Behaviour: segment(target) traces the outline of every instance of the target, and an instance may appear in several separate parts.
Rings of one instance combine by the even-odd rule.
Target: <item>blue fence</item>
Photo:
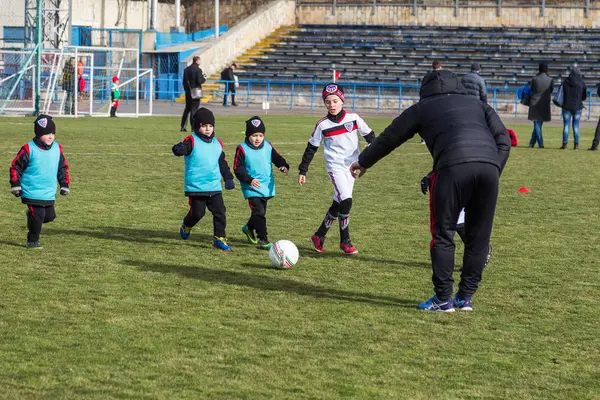
[[[157,32],[155,48],[158,50],[185,43],[204,39],[215,36],[215,28],[190,33],[172,32]],[[219,27],[219,35],[221,35],[227,31],[227,25],[223,25]]]
[[[303,107],[313,108],[321,106],[320,98],[322,89],[328,82],[252,80],[239,81],[239,86],[236,90],[239,99],[245,100],[237,103],[249,106],[252,102],[252,98],[260,98],[270,102],[275,101],[279,104],[287,105],[289,109],[298,108],[298,99],[305,99]],[[346,104],[350,109],[361,108],[361,103],[368,101],[377,112],[394,110],[400,112],[406,105],[405,101],[412,102],[418,101],[419,84],[388,84],[354,83],[339,82],[344,87],[347,100]],[[509,87],[505,88],[488,88],[488,102],[496,110],[507,106],[514,107],[514,111],[509,112],[517,116],[529,107],[521,105],[517,93],[519,87]],[[155,79],[154,85],[161,88],[161,93],[155,93],[155,98],[167,99],[174,103],[176,98],[184,94],[180,79]],[[588,98],[585,103],[584,117],[587,113],[587,120],[591,119],[592,107],[600,107],[600,99],[596,99],[596,91],[588,90]],[[228,84],[232,82],[218,80],[206,82],[219,84],[220,89],[216,92],[211,92],[216,96],[230,95]],[[385,102],[397,104],[394,108],[387,107]]]

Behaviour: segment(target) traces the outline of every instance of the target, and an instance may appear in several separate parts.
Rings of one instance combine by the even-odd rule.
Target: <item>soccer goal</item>
[[[109,116],[111,104],[111,88],[114,76],[119,78],[118,88],[121,94],[118,115],[124,117],[132,117],[152,115],[153,89],[153,70],[140,68],[139,50],[131,48],[117,48],[78,46],[67,46],[59,50],[55,49],[42,51],[40,67],[40,112],[56,115],[79,117],[84,116]],[[28,49],[20,51],[0,51],[0,93],[3,100],[0,104],[0,115],[24,115],[34,112],[36,99],[35,74],[38,67],[35,55]]]

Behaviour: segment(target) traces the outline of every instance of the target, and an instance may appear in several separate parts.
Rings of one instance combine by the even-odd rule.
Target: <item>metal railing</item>
[[[501,17],[503,8],[539,8],[543,17],[547,8],[577,9],[583,9],[585,17],[589,17],[589,10],[600,9],[599,0],[479,0],[405,0],[403,1],[393,0],[297,0],[297,6],[331,6],[333,16],[338,6],[372,6],[372,15],[376,14],[378,6],[399,6],[410,7],[413,16],[418,14],[418,9],[425,7],[455,8],[454,14],[458,17],[460,8],[492,8],[497,10],[497,15]]]
[[[236,93],[237,104],[248,107],[255,104],[266,102],[290,109],[308,109],[312,110],[322,107],[321,90],[328,82],[310,81],[240,80]],[[420,86],[416,84],[379,84],[355,82],[351,83],[343,82],[346,100],[346,108],[353,110],[363,110],[368,109],[380,112],[400,112],[419,100],[418,91]],[[521,105],[516,91],[521,87],[510,87],[506,88],[488,88],[487,92],[489,104],[501,114],[512,114],[516,117],[525,116],[528,107]],[[180,89],[180,79],[154,79],[154,87],[167,87],[167,97],[164,89],[160,98],[169,100],[173,105],[176,99],[185,94]],[[585,103],[588,121],[592,118],[592,114],[600,114],[600,100],[595,91],[588,89],[588,98]],[[214,97],[213,101],[221,103],[225,95],[229,100],[231,93],[229,87],[233,82],[217,80],[206,82],[219,84],[219,90],[209,93]],[[555,113],[560,108],[552,106]],[[158,85],[159,81],[163,81],[163,85]]]

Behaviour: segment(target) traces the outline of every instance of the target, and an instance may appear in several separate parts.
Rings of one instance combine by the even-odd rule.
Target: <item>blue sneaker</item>
[[[213,245],[217,248],[224,251],[231,251],[231,247],[227,244],[227,239],[223,237],[217,237],[215,236],[213,241]]]
[[[428,300],[419,304],[417,308],[421,310],[433,311],[442,312],[453,312],[455,311],[452,299],[445,301],[440,301],[437,297],[437,295],[435,295]]]
[[[188,227],[182,222],[180,229],[180,235],[183,240],[187,240],[191,234],[192,228],[193,227]]]
[[[256,245],[259,242],[255,235],[253,231],[249,229],[247,225],[245,225],[242,227],[242,231],[246,236],[249,242],[249,243],[254,244]]]
[[[39,241],[28,241],[26,247],[30,249],[37,249],[35,250],[43,249],[43,247],[40,243]]]
[[[472,305],[472,299],[470,298],[460,298],[458,294],[454,298],[453,302],[455,307],[462,311],[471,311],[473,310]]]

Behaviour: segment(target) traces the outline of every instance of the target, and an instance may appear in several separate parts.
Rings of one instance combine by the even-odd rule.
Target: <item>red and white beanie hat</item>
[[[344,93],[343,88],[339,85],[335,83],[331,83],[327,85],[323,88],[322,95],[322,99],[325,100],[327,96],[331,95],[335,95],[339,97],[342,102],[345,102]]]

